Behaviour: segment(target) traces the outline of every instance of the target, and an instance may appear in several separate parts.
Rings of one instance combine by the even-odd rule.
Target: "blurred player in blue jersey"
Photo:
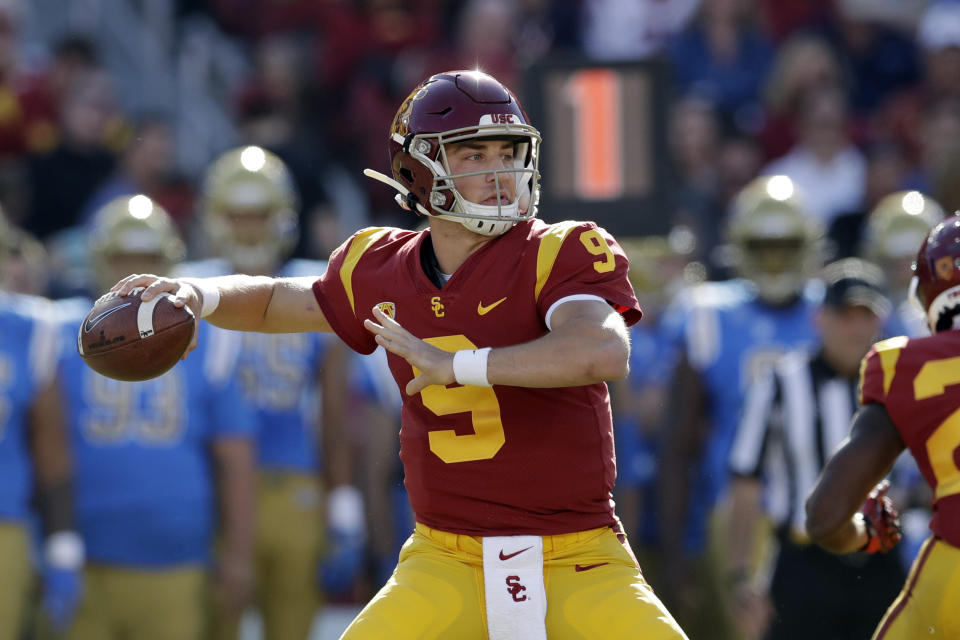
[[[46,537],[39,557],[44,576],[44,613],[56,629],[69,624],[79,600],[82,582],[80,572],[84,558],[83,544],[73,525],[71,470],[62,411],[58,399],[58,384],[55,374],[58,339],[51,303],[45,300],[0,290],[0,640],[14,640],[20,637],[34,577],[30,539],[31,501],[35,500]],[[9,227],[0,211],[0,262],[4,263],[16,230]]]
[[[381,588],[393,573],[401,547],[414,529],[415,523],[407,492],[403,484],[403,472],[398,454],[401,404],[402,399],[389,369],[386,353],[381,347],[369,355],[351,354],[351,373],[349,381],[351,402],[348,410],[351,416],[357,415],[364,428],[363,442],[360,448],[363,458],[361,469],[369,525],[368,556],[368,567],[375,590]]]
[[[672,384],[669,424],[665,427],[659,483],[660,537],[665,561],[670,563],[664,596],[691,637],[729,638],[733,635],[724,607],[721,571],[716,555],[724,544],[710,532],[726,530],[713,521],[714,509],[727,492],[729,452],[738,422],[744,392],[752,377],[786,351],[814,343],[815,335],[812,319],[818,296],[808,293],[808,278],[822,265],[822,229],[815,219],[807,213],[792,181],[784,175],[755,178],[735,199],[726,228],[732,266],[742,278],[694,287],[676,304],[685,305],[671,331],[681,350]]]
[[[237,371],[243,395],[257,413],[257,508],[255,550],[255,600],[263,619],[266,640],[296,640],[306,638],[320,602],[316,569],[323,553],[322,584],[329,593],[349,592],[363,563],[365,516],[362,495],[352,484],[350,439],[340,435],[347,392],[348,351],[340,342],[320,333],[272,334],[244,332]],[[236,272],[287,277],[320,275],[327,268],[323,261],[285,260],[298,238],[297,196],[287,167],[277,155],[259,147],[249,146],[230,150],[215,160],[205,175],[201,215],[207,235],[219,258],[185,265],[179,271],[186,276],[210,276]],[[222,640],[236,639],[238,619],[230,616],[218,616],[213,636]],[[327,495],[327,532],[324,523],[321,470],[331,488]]]
[[[677,345],[664,335],[669,322],[665,315],[670,302],[682,289],[703,279],[706,271],[702,264],[688,261],[694,247],[692,234],[686,228],[678,227],[668,235],[621,239],[621,245],[630,260],[629,278],[645,315],[641,321],[629,328],[631,342],[630,373],[626,379],[611,384],[618,472],[615,494],[618,510],[648,582],[656,589],[661,582],[662,564],[656,545],[657,533],[656,484],[660,444],[660,430],[664,420],[670,375],[678,353]]]
[[[71,640],[192,640],[202,638],[206,615],[205,598],[215,532],[219,528],[223,544],[214,564],[213,581],[224,604],[238,611],[245,607],[251,591],[252,569],[253,472],[252,415],[239,397],[234,371],[239,335],[201,325],[206,342],[198,358],[184,361],[162,376],[145,382],[122,382],[103,377],[87,367],[72,348],[65,349],[60,364],[63,399],[69,411],[71,435],[76,464],[77,518],[87,549],[84,598],[67,638]],[[183,254],[183,245],[168,215],[145,195],[118,197],[98,211],[90,222],[91,259],[99,287],[132,268],[168,271]],[[62,301],[64,338],[73,340],[91,301]]]

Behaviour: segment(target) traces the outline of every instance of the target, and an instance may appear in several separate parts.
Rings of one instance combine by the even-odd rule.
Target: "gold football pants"
[[[165,570],[130,569],[91,564],[84,569],[84,585],[83,598],[74,621],[66,636],[66,640],[122,640],[130,637],[139,640],[200,640],[203,634],[206,573],[200,566]]]
[[[543,537],[544,579],[547,597],[546,630],[551,640],[577,639],[643,638],[647,640],[678,640],[686,637],[643,579],[627,546],[610,527]],[[347,640],[456,638],[460,640],[487,639],[481,538],[437,531],[418,523],[413,534],[403,546],[398,565],[389,581],[360,613],[341,638]]]
[[[10,522],[2,522],[0,526],[0,640],[15,640],[20,637],[21,626],[24,622],[26,608],[32,581],[32,571],[30,565],[30,553],[27,532],[22,525]]]
[[[255,538],[255,599],[263,620],[264,640],[306,640],[320,603],[320,594],[315,579],[324,537],[324,524],[319,480],[313,474],[261,471],[257,482]],[[237,640],[239,629],[239,619],[218,615],[215,610],[211,639],[216,640]]]
[[[933,537],[925,541],[914,562],[904,587],[900,594],[891,605],[873,636],[873,640],[915,640],[919,638],[934,640],[953,640],[960,637],[960,549]]]

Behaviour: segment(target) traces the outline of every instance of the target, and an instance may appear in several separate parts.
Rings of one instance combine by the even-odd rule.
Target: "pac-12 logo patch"
[[[379,302],[376,306],[383,314],[395,320],[396,318],[396,308],[395,303],[391,302]]]

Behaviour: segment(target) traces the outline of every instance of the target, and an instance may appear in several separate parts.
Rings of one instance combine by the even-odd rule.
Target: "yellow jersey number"
[[[495,393],[491,387],[467,386],[449,386],[431,385],[421,391],[422,402],[427,409],[439,416],[470,412],[474,433],[459,435],[452,429],[433,431],[428,434],[430,450],[446,463],[452,463],[492,459],[505,443],[504,432],[499,403]],[[448,352],[478,348],[463,334],[426,338],[425,342]],[[413,367],[414,376],[420,375],[421,371]]]
[[[935,499],[960,493],[960,468],[957,463],[960,459],[960,407],[953,412],[935,429],[926,442],[926,447],[932,470],[937,480]],[[943,394],[947,386],[960,383],[960,357],[927,361],[921,368],[914,380],[914,394],[916,401]]]
[[[598,273],[607,273],[615,270],[615,257],[606,241],[600,233],[595,229],[591,229],[581,233],[579,237],[580,242],[591,255],[598,256],[604,256],[604,260],[594,262],[593,266]]]

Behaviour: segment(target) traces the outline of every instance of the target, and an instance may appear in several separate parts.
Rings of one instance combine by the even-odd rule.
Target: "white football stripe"
[[[140,338],[146,338],[154,334],[153,316],[154,308],[162,297],[172,298],[173,296],[168,292],[162,292],[150,301],[146,302],[141,302],[137,315],[137,321]]]

